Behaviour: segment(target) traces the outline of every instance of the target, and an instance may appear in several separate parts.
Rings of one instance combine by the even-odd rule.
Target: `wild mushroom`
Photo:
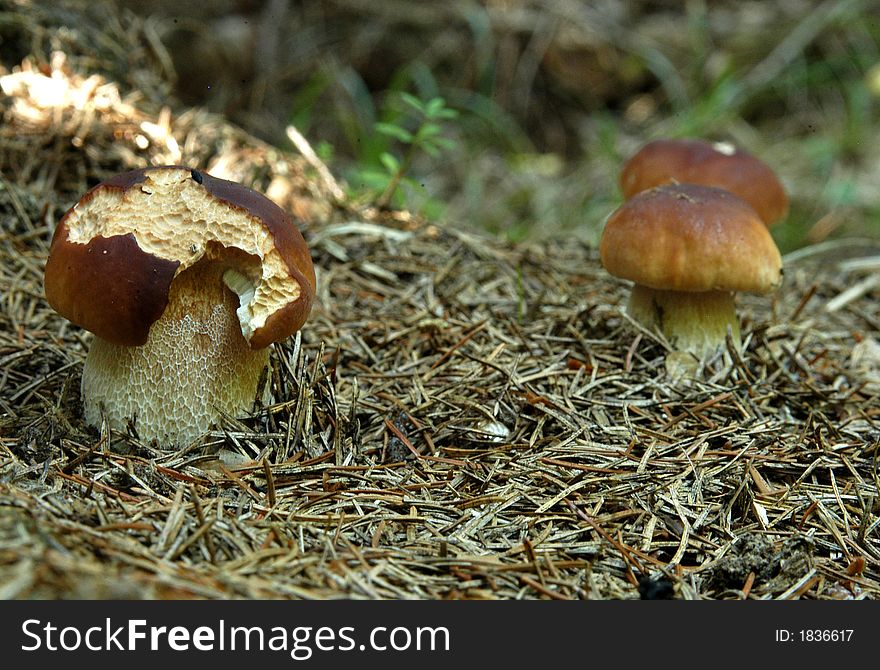
[[[44,276],[47,300],[58,313],[95,335],[83,369],[82,392],[85,419],[98,428],[105,415],[111,427],[122,431],[132,420],[139,437],[166,445],[190,442],[224,416],[244,414],[261,395],[271,343],[286,338],[304,325],[315,295],[315,272],[304,238],[285,212],[268,198],[244,186],[178,165],[140,169],[115,176],[91,189],[61,218],[53,238]]]
[[[724,345],[729,327],[737,344],[741,340],[735,309],[733,291],[768,293],[780,284],[782,276],[780,254],[766,227],[753,209],[738,197],[722,189],[689,184],[656,187],[635,195],[610,216],[600,240],[600,261],[610,274],[635,282],[626,308],[632,317],[649,328],[657,327],[677,350],[690,352],[700,356]]]
[[[733,193],[750,204],[768,226],[785,218],[788,212],[789,202],[783,185],[770,167],[757,158],[727,143],[714,143],[697,139],[663,139],[646,144],[624,164],[620,177],[621,188],[625,199],[654,186],[672,183],[689,183],[722,188]]]

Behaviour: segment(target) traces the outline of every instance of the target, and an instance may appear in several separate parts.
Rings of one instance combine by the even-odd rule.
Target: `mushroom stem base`
[[[719,349],[725,348],[727,332],[731,330],[734,344],[738,347],[740,343],[740,333],[733,294],[725,291],[685,292],[653,289],[637,284],[633,287],[627,308],[628,313],[636,320],[650,329],[658,329],[676,350],[688,352],[700,357],[710,354]]]
[[[227,416],[239,416],[250,412],[258,399],[267,400],[266,388],[261,389],[269,358],[269,348],[252,350],[244,339],[236,313],[239,298],[222,283],[223,266],[213,263],[199,263],[174,278],[169,295],[169,302],[162,316],[152,325],[147,343],[137,347],[120,346],[95,337],[83,368],[82,391],[85,420],[100,429],[103,417],[114,430],[125,431],[131,423],[139,438],[146,441],[154,439],[162,446],[188,444]]]

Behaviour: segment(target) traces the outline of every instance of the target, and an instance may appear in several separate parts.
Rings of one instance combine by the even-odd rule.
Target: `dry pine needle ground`
[[[663,594],[686,598],[874,598],[880,595],[880,499],[878,489],[880,362],[877,263],[856,261],[842,243],[832,258],[813,249],[788,259],[784,288],[771,298],[739,297],[745,351],[707,362],[690,381],[669,380],[665,343],[631,323],[622,312],[629,287],[605,274],[591,250],[564,240],[514,247],[425,224],[406,215],[350,210],[334,202],[334,187],[307,162],[270,148],[197,109],[173,118],[168,110],[151,114],[102,77],[82,75],[60,54],[44,66],[4,73],[0,155],[0,598],[626,598]],[[99,435],[83,425],[78,398],[79,377],[90,337],[52,312],[42,294],[42,269],[56,218],[91,184],[122,169],[182,159],[264,190],[309,221],[305,231],[319,269],[319,301],[304,331],[272,354],[272,382],[278,402],[227,423],[205,440],[170,453],[131,435]]]

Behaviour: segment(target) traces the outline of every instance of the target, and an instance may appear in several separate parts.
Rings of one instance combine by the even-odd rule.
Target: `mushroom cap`
[[[244,186],[181,166],[147,167],[117,175],[92,188],[62,217],[53,236],[44,276],[45,294],[51,306],[61,315],[112,344],[136,346],[146,343],[151,325],[162,315],[168,302],[169,290],[174,277],[203,259],[221,263],[235,274],[241,305],[237,312],[244,337],[252,349],[259,349],[289,336],[304,324],[314,299],[316,280],[312,259],[301,233],[286,212],[263,195]]]
[[[780,254],[767,228],[752,208],[738,197],[722,189],[690,184],[677,184],[657,187],[640,193],[622,204],[607,220],[600,242],[600,255],[603,266],[611,274],[654,289],[681,291],[738,291],[768,293],[780,285],[782,276]]]
[[[660,185],[672,183],[691,183],[722,188],[735,194],[750,204],[768,226],[784,218],[788,214],[789,202],[788,197],[782,184],[772,169],[759,159],[726,143],[713,143],[698,139],[663,139],[646,144],[624,164],[620,177],[621,188],[625,199],[639,192]]]

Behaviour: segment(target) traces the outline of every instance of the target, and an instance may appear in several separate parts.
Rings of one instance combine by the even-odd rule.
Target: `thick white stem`
[[[686,292],[657,290],[636,284],[633,288],[627,308],[628,313],[636,320],[650,329],[658,329],[676,350],[692,353],[699,358],[725,347],[728,328],[732,333],[733,341],[738,348],[740,344],[740,333],[733,294],[726,291]]]
[[[250,411],[260,391],[259,387],[268,363],[269,349],[251,350],[242,335],[237,314],[238,298],[222,281],[223,268],[211,263],[200,263],[178,275],[172,285],[167,308],[160,319],[153,324],[145,346],[131,347],[115,345],[96,337],[91,347],[83,370],[82,389],[85,419],[92,425],[100,427],[103,414],[113,429],[124,431],[131,421],[139,437],[145,440],[156,439],[161,446],[182,445],[190,442],[219,422],[222,415],[239,416]]]

